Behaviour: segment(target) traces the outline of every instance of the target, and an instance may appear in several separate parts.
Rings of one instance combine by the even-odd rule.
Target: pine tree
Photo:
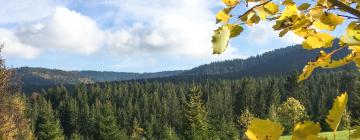
[[[359,76],[356,80],[356,83],[355,88],[353,93],[349,104],[349,108],[351,112],[351,117],[353,118],[352,123],[352,125],[360,125],[360,116],[359,118],[360,114],[360,78]]]
[[[274,104],[271,104],[269,108],[269,110],[267,118],[268,118],[273,121],[276,122],[280,121],[279,120],[278,112],[277,111],[278,107]]]
[[[177,140],[179,139],[174,129],[173,128],[166,125],[166,127],[165,125],[162,133],[162,139],[167,140]]]
[[[70,137],[72,133],[77,132],[79,128],[78,117],[79,112],[77,103],[75,99],[72,99],[70,98],[60,103],[60,117],[62,128],[63,126],[65,136]]]
[[[121,136],[121,132],[117,124],[117,121],[114,115],[113,109],[111,104],[112,103],[108,102],[101,107],[99,108],[102,110],[99,110],[100,114],[96,114],[98,115],[97,118],[97,135],[95,135],[95,138],[99,140],[118,140],[122,139]]]
[[[35,132],[38,139],[39,140],[64,140],[63,130],[62,130],[59,119],[54,116],[54,112],[51,105],[50,101],[46,101],[45,99],[42,99],[42,105],[41,103],[42,108],[39,113],[36,123],[36,128]]]
[[[198,87],[192,87],[190,92],[190,96],[188,100],[187,99],[185,114],[186,121],[185,128],[185,134],[187,138],[187,139],[194,140],[203,140],[208,139],[208,131],[209,127],[207,117],[207,112],[202,102],[200,93],[201,93]]]

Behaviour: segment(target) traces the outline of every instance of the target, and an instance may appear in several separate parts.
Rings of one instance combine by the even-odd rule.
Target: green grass
[[[336,136],[336,140],[349,140],[348,135],[349,137],[349,131],[345,130],[343,131],[337,131]],[[332,140],[333,138],[333,133],[331,132],[323,132],[318,135],[325,137],[329,140]],[[289,136],[283,136],[279,139],[282,140],[291,140],[291,135],[287,135]]]

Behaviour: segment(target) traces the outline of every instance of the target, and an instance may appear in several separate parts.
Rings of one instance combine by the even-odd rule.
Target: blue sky
[[[3,55],[6,59],[8,66],[16,67],[25,66],[53,68],[68,70],[88,70],[111,71],[142,72],[151,72],[168,70],[189,69],[196,66],[214,61],[238,58],[245,58],[278,48],[300,43],[301,39],[292,34],[287,35],[281,39],[277,37],[277,33],[271,30],[271,24],[264,22],[244,31],[241,36],[231,41],[229,49],[223,55],[212,55],[211,42],[212,31],[216,28],[214,17],[217,11],[224,7],[219,0],[100,0],[79,0],[75,1],[65,0],[0,0],[1,5],[0,12],[0,42],[4,42],[6,46],[3,51]]]

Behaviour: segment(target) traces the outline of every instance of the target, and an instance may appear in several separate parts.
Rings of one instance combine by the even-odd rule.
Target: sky
[[[2,51],[2,55],[6,60],[7,65],[11,67],[20,67],[24,66],[53,68],[67,70],[87,70],[133,72],[151,72],[171,70],[183,70],[188,69],[211,62],[237,58],[245,58],[278,48],[301,43],[302,39],[291,33],[282,38],[277,37],[278,32],[272,31],[270,22],[262,22],[252,28],[248,28],[238,37],[232,40],[226,52],[220,55],[212,55],[211,35],[213,31],[219,25],[215,25],[215,13],[226,6],[219,0],[92,0],[0,0],[1,5],[0,12],[0,42],[6,44]]]

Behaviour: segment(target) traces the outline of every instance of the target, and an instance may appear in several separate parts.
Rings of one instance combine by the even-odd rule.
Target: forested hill
[[[110,81],[114,81],[131,80],[138,79],[157,78],[173,76],[183,72],[184,71],[168,71],[152,73],[139,73],[117,72],[113,72],[91,71],[68,71],[53,69],[40,68],[24,67],[16,68],[15,70],[18,81],[19,79],[23,84],[25,86],[49,86],[63,84],[67,84],[90,83]]]
[[[175,80],[180,79],[192,79],[206,76],[207,77],[212,77],[230,79],[228,78],[237,79],[246,76],[262,76],[273,75],[288,74],[294,71],[301,71],[305,64],[309,61],[314,60],[318,56],[319,50],[308,51],[304,49],[300,45],[292,46],[285,48],[278,49],[245,59],[238,59],[215,62],[199,66],[190,70],[168,71],[152,73],[139,73],[117,72],[84,71],[65,71],[53,69],[37,68],[24,67],[15,69],[19,79],[23,82],[25,86],[48,86],[62,84],[93,83],[98,82],[115,81],[134,80],[156,78],[163,78]],[[334,70],[353,69],[354,65],[348,65]],[[347,54],[345,49],[334,57],[341,57]],[[329,53],[330,49],[325,51]]]
[[[260,55],[255,56],[245,59],[238,59],[215,62],[197,67],[183,73],[181,75],[187,76],[212,75],[229,75],[237,77],[248,76],[262,76],[269,75],[288,74],[294,71],[301,71],[308,61],[314,61],[319,54],[319,50],[315,50],[309,51],[302,48],[301,45],[296,45],[267,52]],[[339,58],[345,56],[348,50],[343,50],[334,57]],[[348,65],[338,69],[344,70],[345,69],[354,69],[354,65]],[[327,48],[326,52],[330,52],[332,50]]]

